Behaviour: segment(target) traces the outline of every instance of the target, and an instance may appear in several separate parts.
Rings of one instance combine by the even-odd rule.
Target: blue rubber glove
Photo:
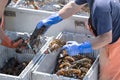
[[[56,24],[63,20],[57,13],[54,14],[45,19],[41,21],[37,24],[35,29],[33,33],[33,34],[38,32],[35,31],[40,31],[41,33],[40,32],[41,36],[48,28],[54,24]],[[45,29],[42,29],[43,28]]]
[[[56,13],[52,15],[45,19],[41,21],[37,24],[35,29],[30,37],[30,44],[31,46],[34,45],[38,36],[44,34],[48,29],[48,28],[54,24],[56,24],[61,21],[64,20]]]
[[[77,55],[80,54],[92,53],[93,50],[90,43],[88,42],[84,42],[79,44],[75,41],[69,41],[66,43],[67,44],[63,46],[62,49],[66,50],[68,55],[71,56]]]
[[[63,20],[59,15],[59,14],[56,13],[52,15],[42,21],[45,26],[48,27],[59,22]]]

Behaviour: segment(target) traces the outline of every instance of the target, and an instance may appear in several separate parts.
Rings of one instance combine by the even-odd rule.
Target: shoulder
[[[94,10],[97,12],[109,12],[110,10],[110,1],[108,0],[95,0],[94,4],[93,7],[94,5]]]

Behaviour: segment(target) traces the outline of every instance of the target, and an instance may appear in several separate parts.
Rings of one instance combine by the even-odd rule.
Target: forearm
[[[70,2],[61,9],[58,13],[62,18],[63,19],[65,19],[71,16],[80,10],[85,4],[81,5],[77,5],[74,1],[72,1]]]
[[[4,39],[6,35],[3,30],[1,26],[0,27],[0,39],[3,40]]]
[[[104,34],[99,36],[94,39],[93,39],[90,41],[92,46],[92,49],[96,50],[97,49],[101,48],[112,42],[112,31],[108,31],[110,32],[104,33]]]
[[[85,4],[83,5],[78,5],[73,1],[70,2],[62,8],[59,12],[54,14],[43,20],[42,19],[42,24],[43,24],[47,27],[48,27],[54,24],[58,23],[64,19],[65,19],[71,16],[75,13],[79,11]],[[41,24],[41,23],[40,22],[40,24]],[[38,26],[39,26],[39,25],[38,24]]]
[[[6,5],[8,1],[9,0],[0,0],[0,7],[1,5],[0,10],[0,19],[3,15],[4,11]]]

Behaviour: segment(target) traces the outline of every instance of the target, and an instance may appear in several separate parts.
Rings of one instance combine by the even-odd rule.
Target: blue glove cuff
[[[90,42],[84,42],[80,44],[79,43],[79,48],[78,46],[80,54],[83,53],[92,53],[93,51],[92,47]]]
[[[59,15],[59,14],[56,13],[50,16],[46,19],[45,19],[42,21],[45,26],[48,27],[59,22],[63,20]]]
[[[43,27],[43,22],[41,21],[37,24],[36,29],[40,29],[41,27],[42,25]]]

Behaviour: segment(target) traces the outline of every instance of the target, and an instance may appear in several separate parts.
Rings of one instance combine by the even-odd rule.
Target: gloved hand
[[[37,24],[35,29],[32,34],[30,38],[30,43],[31,47],[36,41],[34,40],[37,39],[38,36],[44,34],[48,29],[48,28],[54,24],[58,23],[58,22],[62,21],[62,18],[56,13],[47,18],[41,21]]]
[[[90,43],[88,42],[84,42],[79,44],[75,41],[69,41],[66,43],[67,44],[63,46],[62,49],[66,50],[68,55],[72,56],[80,54],[91,53],[93,50]]]
[[[16,48],[20,45],[18,44],[21,44],[23,40],[21,39],[14,41],[13,41],[8,37],[6,36],[2,39],[1,44],[1,45],[11,48]]]

